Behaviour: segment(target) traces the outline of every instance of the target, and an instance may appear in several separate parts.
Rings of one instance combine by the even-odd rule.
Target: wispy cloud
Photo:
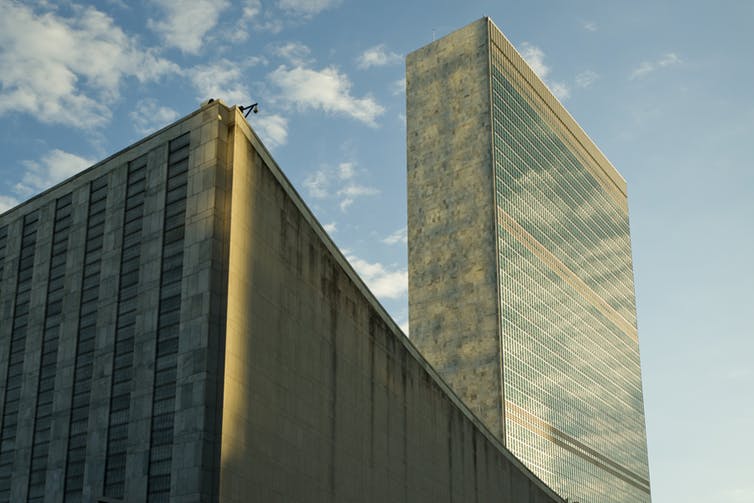
[[[548,87],[555,97],[557,97],[560,101],[564,101],[570,97],[570,89],[567,84],[560,82],[551,81],[546,83]]]
[[[159,56],[156,50],[142,48],[134,38],[126,35],[109,16],[92,7],[72,6],[73,14],[69,17],[62,17],[53,10],[37,12],[30,7],[16,2],[0,1],[0,115],[9,112],[29,113],[42,122],[62,124],[83,129],[93,129],[107,124],[111,118],[110,106],[119,98],[121,82],[130,77],[142,82],[156,80],[166,75],[180,72],[177,65]]]
[[[337,226],[336,222],[330,222],[332,223],[327,223],[323,225],[324,230],[329,234],[334,234],[337,230]]]
[[[278,99],[288,106],[293,106],[300,110],[321,110],[325,112],[349,117],[371,126],[376,126],[376,119],[384,112],[384,108],[375,101],[371,96],[355,97],[351,95],[351,83],[347,76],[331,66],[318,70],[297,66],[291,68],[285,65],[281,65],[269,75],[270,82],[279,89]]]
[[[311,52],[308,46],[298,42],[289,41],[284,43],[273,45],[271,49],[273,54],[286,60],[291,64],[295,66],[305,66],[311,64],[313,61],[310,56]]]
[[[370,196],[377,195],[381,192],[375,188],[353,183],[350,183],[337,191],[337,196],[339,196],[340,200],[339,206],[342,211],[346,211],[355,201],[358,198],[365,196]]]
[[[57,149],[49,151],[37,161],[31,160],[23,161],[22,164],[25,169],[21,181],[14,186],[14,192],[20,196],[27,197],[44,190],[74,175],[93,164],[91,160]]]
[[[402,227],[388,236],[381,241],[386,244],[392,245],[400,243],[407,244],[407,227]]]
[[[20,203],[20,201],[14,197],[6,195],[0,195],[0,214],[14,207]]]
[[[356,164],[349,162],[344,162],[335,167],[324,167],[308,175],[304,180],[303,184],[309,196],[315,199],[333,199],[337,201],[339,208],[343,211],[347,210],[357,199],[367,196],[373,196],[381,193],[378,189],[355,182],[357,169]]]
[[[253,122],[252,126],[266,146],[272,149],[273,148],[284,145],[287,141],[288,127],[288,123],[287,119],[280,115],[276,114],[267,114],[261,113],[255,116]]]
[[[337,173],[340,180],[349,180],[353,178],[356,172],[356,168],[354,163],[350,162],[343,162],[338,165],[337,169]]]
[[[133,122],[135,130],[140,134],[145,135],[155,131],[164,126],[176,120],[179,116],[178,112],[168,107],[162,106],[154,99],[140,99],[136,104],[133,111],[129,112],[129,116]]]
[[[387,266],[379,262],[369,262],[354,255],[348,250],[344,250],[344,254],[353,267],[369,288],[378,298],[393,299],[401,298],[407,294],[408,282],[408,278],[407,269],[393,266]]]
[[[221,14],[230,4],[227,0],[151,0],[163,11],[164,16],[161,20],[155,21],[151,20],[147,23],[149,28],[160,34],[166,44],[177,48],[185,53],[198,54],[203,45],[205,35],[211,31],[216,26]]]
[[[256,17],[260,14],[262,6],[261,4],[261,0],[244,0],[241,5],[242,11],[242,20],[247,21],[252,19]]]
[[[396,96],[400,95],[405,94],[406,90],[406,81],[404,77],[395,81],[390,85],[391,93],[392,95]]]
[[[600,76],[595,72],[590,70],[586,70],[576,75],[575,80],[577,86],[581,88],[587,88],[591,86]]]
[[[585,21],[582,25],[585,31],[594,32],[598,30],[598,27],[596,23],[592,21]]]
[[[570,89],[565,83],[557,81],[553,81],[549,79],[550,69],[545,63],[545,54],[540,48],[524,41],[521,46],[520,53],[532,69],[548,87],[551,91],[558,99],[563,100],[567,99],[570,95]]]
[[[228,105],[250,103],[250,92],[245,84],[241,65],[226,59],[220,59],[210,63],[196,66],[186,71],[186,73],[199,94],[197,98],[201,101],[210,98],[220,98]]]
[[[304,17],[311,17],[327,9],[338,6],[340,4],[340,0],[278,0],[277,4],[279,8],[292,14]]]
[[[665,54],[653,61],[642,61],[631,73],[630,78],[635,79],[642,78],[658,69],[677,65],[683,62],[681,59],[676,53],[670,52]]]
[[[264,10],[260,0],[243,0],[240,6],[240,15],[233,30],[227,30],[230,32],[225,37],[234,42],[242,42],[248,39],[249,35],[249,29],[252,28],[257,31],[266,31],[272,33],[279,33],[283,28],[283,21],[272,13],[269,9]]]
[[[331,195],[330,187],[332,182],[329,174],[324,170],[319,170],[308,175],[304,180],[303,184],[310,197],[317,199],[325,199]]]
[[[357,59],[357,65],[359,68],[366,69],[372,67],[383,66],[401,63],[403,59],[401,55],[387,50],[386,49],[384,44],[379,44],[364,51]]]
[[[521,47],[521,54],[533,71],[543,80],[549,75],[550,69],[544,62],[544,52],[538,47],[526,42],[524,42]]]

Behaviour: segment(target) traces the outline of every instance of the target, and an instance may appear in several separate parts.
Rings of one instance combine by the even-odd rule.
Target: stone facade
[[[498,438],[504,439],[500,361],[501,354],[498,318],[494,200],[492,162],[490,103],[488,73],[489,51],[485,25],[478,23],[468,29],[455,32],[409,55],[407,59],[407,90],[409,315],[411,336],[428,360],[474,412]],[[474,244],[464,247],[457,246],[458,242]]]

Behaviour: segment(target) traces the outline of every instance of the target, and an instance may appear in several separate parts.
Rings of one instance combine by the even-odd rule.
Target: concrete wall
[[[492,146],[487,20],[483,19],[408,55],[406,66],[407,93],[409,316],[411,339],[454,390],[499,438],[504,438],[500,332],[498,308],[497,264]]]
[[[231,127],[233,169],[227,325],[220,478],[220,502],[397,502],[548,502],[560,500],[511,456],[449,391],[364,286],[312,216],[238,113],[235,128]]]

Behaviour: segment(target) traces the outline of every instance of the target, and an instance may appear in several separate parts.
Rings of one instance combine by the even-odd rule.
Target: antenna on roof
[[[253,105],[245,106],[239,106],[239,110],[243,113],[244,113],[244,117],[248,117],[249,113],[252,112],[255,114],[259,113],[258,112],[258,102],[256,103],[251,104]]]

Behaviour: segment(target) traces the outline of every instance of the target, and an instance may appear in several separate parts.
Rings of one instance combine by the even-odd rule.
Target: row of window
[[[22,385],[28,318],[29,317],[34,259],[39,223],[39,209],[24,217],[14,309],[4,401],[2,424],[0,431],[0,502],[4,503],[10,501],[10,488],[14,462],[16,429],[18,418],[20,395]]]
[[[65,491],[66,501],[74,502],[81,501],[83,486],[89,411],[90,406],[96,329],[97,308],[99,297],[101,268],[108,186],[107,174],[91,182],[90,189],[82,277],[76,350],[73,389],[65,480]]]
[[[171,479],[172,451],[175,409],[177,369],[177,360],[181,298],[181,284],[183,261],[189,144],[189,133],[170,141],[169,147],[165,205],[163,250],[161,268],[160,295],[156,344],[155,371],[148,486],[148,501],[156,503],[169,501]]]
[[[129,163],[127,179],[123,233],[115,337],[115,347],[112,374],[105,474],[104,492],[108,496],[119,498],[124,497],[126,462],[131,396],[135,328],[138,302],[138,288],[141,256],[144,204],[146,188],[147,157],[146,155]]]
[[[44,500],[47,463],[51,430],[53,397],[57,365],[58,347],[62,317],[62,306],[65,293],[64,283],[70,228],[72,220],[72,195],[70,193],[56,200],[51,256],[47,287],[47,299],[45,313],[45,325],[43,333],[42,348],[35,415],[29,487],[27,501],[32,502],[40,502]]]

